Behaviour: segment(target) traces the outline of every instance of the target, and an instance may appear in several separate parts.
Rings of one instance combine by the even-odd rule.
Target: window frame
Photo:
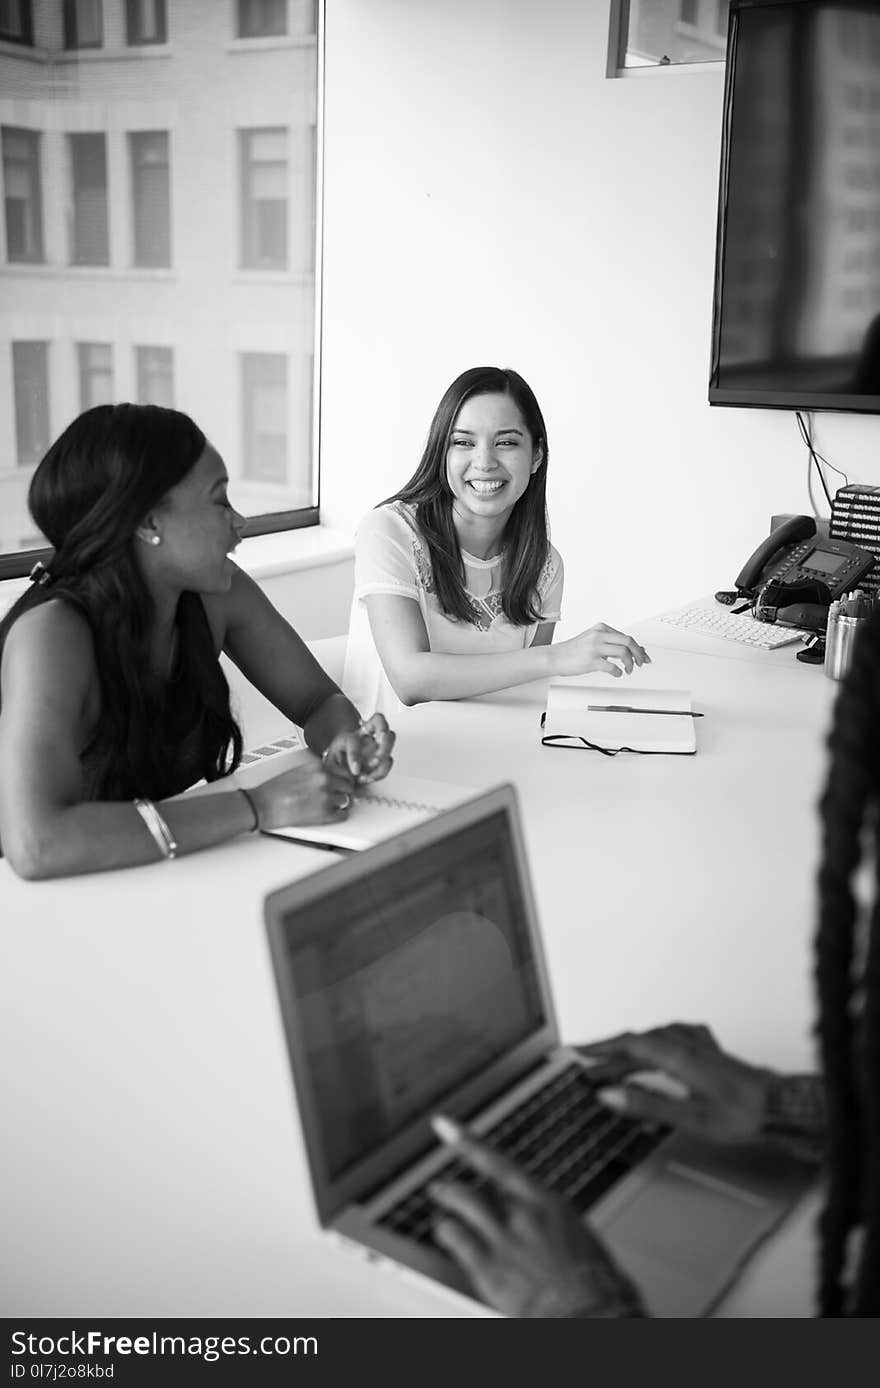
[[[171,130],[152,128],[126,131],[129,161],[130,210],[131,226],[130,267],[135,270],[171,270],[173,266],[174,243],[173,230],[173,163]],[[143,197],[143,171],[151,167],[150,161],[143,158],[139,152],[147,147],[144,143],[138,143],[157,136],[164,137],[165,162],[162,166],[166,174],[167,228],[167,260],[142,259],[144,239],[138,213]]]
[[[33,11],[32,0],[18,0],[21,7],[22,27],[22,34],[5,31],[0,26],[0,40],[29,47],[34,47],[33,34]]]
[[[168,23],[167,0],[153,0],[156,6],[159,23],[160,34],[157,38],[135,37],[138,27],[138,0],[125,0],[125,38],[126,46],[136,48],[163,45],[168,44]]]
[[[40,367],[42,379],[41,384],[44,397],[46,434],[50,444],[51,438],[50,361],[51,342],[45,339],[21,338],[12,340],[10,344],[10,360],[12,371],[14,432],[15,436],[15,469],[30,470],[35,466],[34,461],[21,461],[21,441],[19,433],[19,416],[18,373],[16,369],[16,348],[28,347],[41,349],[39,353]]]
[[[240,202],[239,257],[239,269],[256,273],[289,273],[291,266],[290,244],[291,228],[290,220],[291,200],[290,194],[291,134],[289,126],[238,127],[239,198]],[[282,254],[279,260],[260,259],[258,255],[259,233],[256,211],[258,204],[269,200],[254,196],[253,185],[261,168],[283,169],[283,193],[284,221]],[[284,134],[285,152],[283,161],[276,159],[254,158],[255,136]]]
[[[173,345],[166,343],[133,343],[133,371],[136,399],[138,404],[155,403],[148,398],[148,392],[143,388],[150,379],[164,378],[170,383],[171,408],[175,408],[176,394],[175,363],[175,351]],[[148,353],[161,353],[166,354],[167,369],[160,372],[150,369]]]
[[[99,23],[99,36],[97,40],[86,43],[79,41],[78,29],[77,0],[64,0],[63,11],[63,26],[64,50],[68,52],[86,52],[98,50],[104,48],[104,7],[103,0],[97,0]]]
[[[606,78],[626,78],[639,77],[660,72],[705,72],[717,70],[718,64],[724,64],[726,56],[726,41],[718,36],[718,57],[691,61],[651,62],[641,66],[626,66],[626,58],[629,36],[631,5],[629,0],[610,0],[609,32],[606,71]],[[679,4],[677,18],[672,22],[685,33],[693,32],[681,17]],[[701,0],[696,0],[699,9]]]
[[[69,161],[72,218],[70,227],[69,264],[76,267],[105,268],[110,267],[110,227],[108,146],[107,131],[67,131],[66,136]],[[103,198],[102,217],[102,243],[103,259],[84,259],[79,229],[82,193],[88,189],[99,185],[83,184],[77,180],[78,149],[82,149],[84,140],[100,140],[103,180],[100,186]]]
[[[112,342],[97,341],[89,339],[75,341],[80,413],[92,408],[103,401],[91,399],[92,392],[91,383],[95,380],[109,375],[111,399],[115,392],[116,366]],[[93,352],[106,350],[109,362],[108,366],[94,364],[90,357]]]
[[[42,185],[43,179],[43,131],[24,126],[4,125],[0,127],[0,159],[3,165],[4,193],[4,228],[6,244],[5,264],[10,265],[38,265],[46,263],[45,232]],[[8,182],[5,138],[7,132],[14,136],[23,135],[27,138],[34,156],[26,161],[27,174],[29,185],[30,205],[33,209],[35,232],[35,248],[33,254],[11,256],[7,205],[8,197],[7,186]]]
[[[285,38],[289,36],[290,30],[289,0],[276,0],[280,5],[283,12],[283,29],[276,31],[261,30],[254,32],[245,32],[243,26],[244,12],[250,0],[235,0],[235,38],[244,40],[258,38]],[[265,0],[259,0],[259,3],[265,3]]]
[[[290,355],[285,352],[255,351],[241,351],[239,355],[239,383],[241,414],[241,442],[243,458],[248,459],[252,453],[252,447],[260,433],[254,404],[256,393],[261,389],[281,389],[283,393],[284,418],[285,424],[283,437],[285,456],[289,456],[290,439],[289,428],[290,394]],[[276,485],[284,480],[262,474],[258,471],[251,472],[243,471],[242,481]],[[270,362],[273,367],[281,367],[279,380],[260,379],[258,365],[264,369]]]

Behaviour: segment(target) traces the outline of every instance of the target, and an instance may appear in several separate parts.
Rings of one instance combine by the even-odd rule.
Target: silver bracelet
[[[164,859],[172,860],[177,856],[178,846],[167,823],[151,800],[140,798],[135,798],[133,803]]]

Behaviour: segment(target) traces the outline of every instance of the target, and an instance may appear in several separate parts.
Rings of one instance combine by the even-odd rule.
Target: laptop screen
[[[507,812],[500,810],[383,867],[374,874],[325,893],[284,919],[285,954],[297,1012],[302,1050],[329,1178],[334,1181],[409,1123],[435,1110],[442,1098],[547,1023]]]

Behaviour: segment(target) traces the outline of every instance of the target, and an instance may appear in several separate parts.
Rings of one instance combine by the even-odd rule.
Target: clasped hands
[[[391,768],[395,737],[382,714],[376,713],[356,728],[336,734],[320,757],[312,755],[300,761],[297,765],[254,788],[251,797],[257,812],[257,827],[267,831],[288,826],[330,823],[346,819],[357,787],[385,777]]]
[[[341,815],[347,815],[358,787],[385,778],[393,765],[392,753],[395,737],[383,715],[376,712],[355,729],[338,733],[323,751],[321,762],[331,788],[338,797],[338,810]]]
[[[441,1114],[432,1121],[436,1134],[482,1178],[479,1188],[440,1179],[432,1183],[431,1194],[438,1207],[434,1238],[468,1276],[480,1298],[505,1315],[521,1317],[619,1317],[644,1315],[638,1292],[599,1238],[564,1199],[544,1189],[520,1167]],[[761,1135],[771,1074],[724,1052],[706,1026],[675,1023],[643,1033],[627,1033],[575,1049],[591,1062],[589,1073],[600,1086],[596,1096],[610,1109],[719,1142],[742,1143],[756,1140]],[[638,1083],[639,1072],[658,1072],[676,1082],[680,1098]]]

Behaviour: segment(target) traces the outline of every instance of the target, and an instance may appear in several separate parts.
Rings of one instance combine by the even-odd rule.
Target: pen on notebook
[[[587,705],[587,711],[596,712],[631,713],[699,717],[704,716],[702,713],[690,710],[646,708],[631,706],[603,705]]]

